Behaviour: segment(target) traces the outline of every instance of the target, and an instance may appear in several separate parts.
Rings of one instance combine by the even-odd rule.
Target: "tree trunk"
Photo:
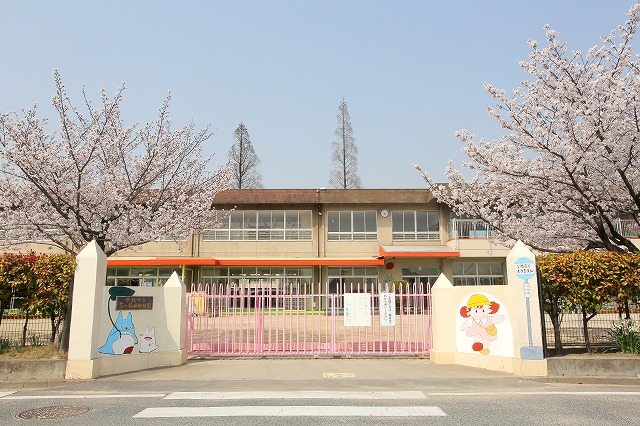
[[[562,320],[560,317],[562,315],[558,309],[558,301],[554,300],[552,303],[552,307],[551,311],[550,316],[554,330],[554,342],[556,355],[560,355],[563,351],[562,341],[561,334],[561,328],[560,328]]]
[[[24,348],[26,345],[27,336],[29,317],[29,312],[26,312],[25,315],[25,321],[23,326],[22,341],[22,347]]]
[[[74,280],[72,276],[69,285],[69,292],[67,305],[59,340],[58,345],[59,350],[68,351],[69,347],[69,339],[71,319],[72,305],[73,294],[74,284]]]
[[[586,349],[588,353],[591,353],[591,346],[589,333],[588,328],[588,321],[592,319],[597,313],[594,313],[590,315],[587,315],[587,312],[585,307],[581,307],[582,314],[583,330],[585,341]]]
[[[624,303],[625,319],[631,319],[630,310],[629,301],[627,298]]]

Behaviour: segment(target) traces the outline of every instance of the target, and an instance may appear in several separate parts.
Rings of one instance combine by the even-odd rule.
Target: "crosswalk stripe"
[[[417,391],[409,391],[387,392],[383,391],[361,392],[337,391],[333,392],[327,391],[300,391],[296,392],[280,391],[265,391],[261,392],[175,392],[167,395],[165,399],[178,400],[212,400],[267,399],[321,399],[376,400],[417,399],[425,399],[426,397],[423,392]]]
[[[137,418],[166,418],[189,417],[313,417],[409,417],[447,416],[440,408],[433,406],[376,407],[364,406],[235,406],[231,407],[155,407],[147,408],[132,417]]]
[[[506,391],[504,392],[431,392],[424,394],[430,396],[453,396],[451,397],[460,396],[501,396],[505,395],[536,396],[554,395],[577,396],[601,396],[605,395],[616,396],[633,396],[640,395],[640,392],[634,391],[536,391],[522,392]]]

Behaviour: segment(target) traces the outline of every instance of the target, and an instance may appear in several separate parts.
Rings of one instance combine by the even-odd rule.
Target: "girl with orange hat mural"
[[[498,339],[496,324],[500,323],[504,320],[504,316],[500,314],[496,314],[501,306],[496,301],[490,301],[485,295],[479,294],[473,294],[468,300],[466,305],[460,309],[460,315],[466,319],[460,328],[461,332],[466,330],[466,336],[473,337],[473,342],[472,347],[473,351],[486,355],[490,352],[489,348],[492,342]]]

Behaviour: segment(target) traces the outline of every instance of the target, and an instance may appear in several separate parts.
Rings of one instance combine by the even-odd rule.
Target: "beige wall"
[[[153,308],[116,311],[116,301],[110,301],[109,289],[122,289],[122,287],[105,287],[106,269],[106,257],[94,241],[86,246],[77,257],[77,268],[74,281],[73,303],[66,377],[70,379],[85,379],[148,368],[176,365],[186,362],[187,352],[184,346],[185,318],[185,287],[175,272],[162,288],[135,287],[135,296],[149,296],[153,298]],[[124,319],[131,318],[135,328],[134,333],[138,340],[137,344],[132,342],[134,338],[123,333],[113,340],[108,340],[113,327],[112,321],[117,322],[119,311]],[[155,341],[153,345],[144,345],[143,333],[154,330]],[[116,354],[120,346],[133,344],[133,352]],[[114,349],[110,351],[101,348],[102,346]],[[108,355],[105,351],[114,352]]]
[[[529,312],[531,320],[531,346],[529,342],[529,332],[525,293],[523,289],[523,280],[515,275],[514,261],[523,257],[534,259],[533,254],[519,241],[509,253],[507,263],[507,274],[508,284],[499,286],[453,286],[446,276],[442,275],[432,288],[433,318],[433,347],[430,355],[433,362],[447,364],[457,364],[500,371],[527,376],[543,376],[547,374],[546,361],[542,357],[542,343],[539,302],[535,276],[530,279],[531,287]],[[490,301],[498,303],[500,307],[495,315],[502,316],[502,322],[496,323],[498,332],[496,340],[487,342],[487,353],[481,353],[473,349],[474,337],[467,335],[465,326],[472,323],[460,314],[460,309],[468,303],[471,296],[480,293]],[[532,353],[540,354],[539,358],[528,356]]]

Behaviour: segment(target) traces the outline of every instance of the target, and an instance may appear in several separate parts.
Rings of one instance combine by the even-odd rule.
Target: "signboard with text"
[[[367,293],[346,293],[343,295],[344,305],[344,327],[371,326],[372,322],[371,303],[371,295]]]
[[[379,308],[380,318],[380,326],[396,326],[396,316],[395,293],[388,292],[384,292],[379,294],[380,300]]]
[[[153,310],[153,296],[118,296],[116,299],[116,310],[120,311],[125,310]]]

